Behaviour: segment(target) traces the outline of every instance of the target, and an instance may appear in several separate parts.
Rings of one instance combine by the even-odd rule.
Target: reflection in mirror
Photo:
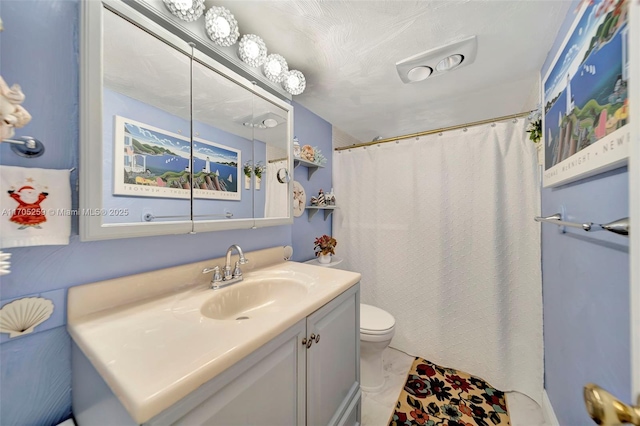
[[[284,161],[290,170],[288,141],[292,138],[292,106],[232,72],[179,36],[170,22],[154,20],[121,1],[81,2],[82,20],[80,98],[81,181],[79,203],[82,209],[101,213],[80,216],[80,236],[83,241],[292,224],[293,218],[289,211],[290,200],[286,196],[269,207],[274,191],[290,188],[286,182],[272,190],[268,176],[277,177],[277,173],[267,170],[272,160]],[[256,173],[257,166],[261,177],[259,191]]]
[[[108,212],[123,213],[103,216],[103,223],[136,223],[172,221],[187,221],[191,219],[190,157],[191,153],[190,114],[190,57],[106,9],[103,14],[103,133],[102,137],[103,179],[103,207]]]
[[[244,174],[245,164],[249,168],[253,161],[253,128],[249,123],[252,116],[252,100],[255,95],[244,87],[228,79],[205,65],[194,60],[193,67],[193,88],[194,176],[193,211],[194,221],[223,221],[243,219],[253,219],[253,197]],[[253,226],[253,221],[247,221],[247,227]]]
[[[264,98],[255,95],[253,106],[254,146],[254,157],[256,161],[256,176],[254,176],[254,218],[282,218],[290,216],[290,208],[289,185],[287,181],[278,178],[278,171],[283,169],[288,172],[289,162],[288,154],[289,134],[288,112]]]

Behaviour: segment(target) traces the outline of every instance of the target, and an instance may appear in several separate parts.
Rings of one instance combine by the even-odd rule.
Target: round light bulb
[[[178,18],[187,22],[192,22],[198,19],[204,13],[204,0],[163,0],[164,4],[171,13]]]
[[[245,47],[245,53],[248,57],[253,59],[259,56],[260,50],[257,44],[253,41],[248,41]]]
[[[300,83],[300,82],[299,78],[295,75],[290,75],[287,80],[287,84],[291,87],[297,87]]]
[[[217,45],[226,47],[234,45],[239,37],[238,25],[236,20],[229,10],[223,7],[212,6],[205,15],[205,29],[209,38]]]
[[[218,16],[215,20],[216,29],[218,34],[220,38],[227,37],[231,32],[231,27],[228,21],[224,18],[220,16]]]
[[[296,70],[290,70],[285,73],[284,79],[282,83],[283,88],[288,92],[293,95],[298,95],[302,93],[306,87],[306,80],[304,76],[300,71]]]
[[[460,65],[465,57],[459,54],[454,54],[443,59],[436,65],[436,69],[438,72],[442,72],[450,70]]]
[[[272,61],[270,61],[267,66],[269,72],[276,75],[281,73],[282,72],[282,68],[279,62],[274,60]]]
[[[432,71],[431,67],[425,66],[418,66],[411,69],[407,74],[408,79],[413,82],[421,81],[427,78],[431,75]]]
[[[255,67],[263,65],[267,57],[267,50],[263,40],[256,35],[250,34],[245,34],[241,39],[239,45],[238,54],[241,60],[250,66]]]
[[[268,55],[264,64],[263,72],[266,77],[272,82],[279,83],[283,81],[285,74],[288,70],[288,66],[286,60],[281,55],[277,54]]]
[[[175,0],[174,3],[176,7],[177,8],[181,10],[187,10],[193,6],[193,0]]]

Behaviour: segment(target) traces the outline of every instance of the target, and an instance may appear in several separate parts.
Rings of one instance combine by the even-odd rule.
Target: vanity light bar
[[[240,40],[237,55],[240,60],[251,67],[262,67],[262,72],[267,79],[274,83],[282,83],[282,88],[292,95],[299,95],[306,89],[306,80],[303,74],[297,70],[289,71],[286,59],[278,54],[267,55],[267,48],[263,40],[255,34],[244,34]],[[219,6],[213,6],[204,13],[205,6],[204,0],[163,0],[166,7],[173,15],[182,20],[188,22],[196,21],[204,14],[205,18],[205,31],[210,40],[219,47],[230,47],[237,43],[239,38],[239,30],[237,21],[232,13],[227,8]]]

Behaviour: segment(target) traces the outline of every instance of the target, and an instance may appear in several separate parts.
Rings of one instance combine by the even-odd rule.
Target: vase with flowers
[[[320,237],[315,239],[314,248],[315,253],[318,258],[319,263],[323,264],[327,264],[331,263],[331,256],[335,254],[335,248],[337,244],[336,239],[327,235],[324,235]]]
[[[263,165],[262,162],[259,162],[255,165],[254,170],[254,174],[256,178],[255,182],[255,186],[256,190],[260,190],[261,188],[261,182],[263,173],[266,171],[266,166]]]
[[[244,163],[244,165],[243,169],[244,175],[245,189],[247,190],[251,189],[251,178],[253,171],[253,166],[252,162],[249,160]]]

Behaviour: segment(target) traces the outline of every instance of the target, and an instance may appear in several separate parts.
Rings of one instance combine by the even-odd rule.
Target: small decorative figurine
[[[310,145],[303,145],[301,149],[301,157],[302,159],[310,162],[314,162],[315,155],[314,150]]]
[[[317,198],[318,206],[325,206],[326,204],[326,198],[324,193],[322,189],[320,189]]]
[[[333,187],[330,192],[326,195],[326,199],[327,205],[334,206],[335,206],[336,202],[335,197],[333,191]]]
[[[310,199],[310,203],[312,206],[316,206],[318,204],[318,200],[317,197],[313,196]]]
[[[299,141],[297,137],[294,137],[293,140],[293,154],[295,158],[300,158],[301,156],[301,147],[299,143]]]

